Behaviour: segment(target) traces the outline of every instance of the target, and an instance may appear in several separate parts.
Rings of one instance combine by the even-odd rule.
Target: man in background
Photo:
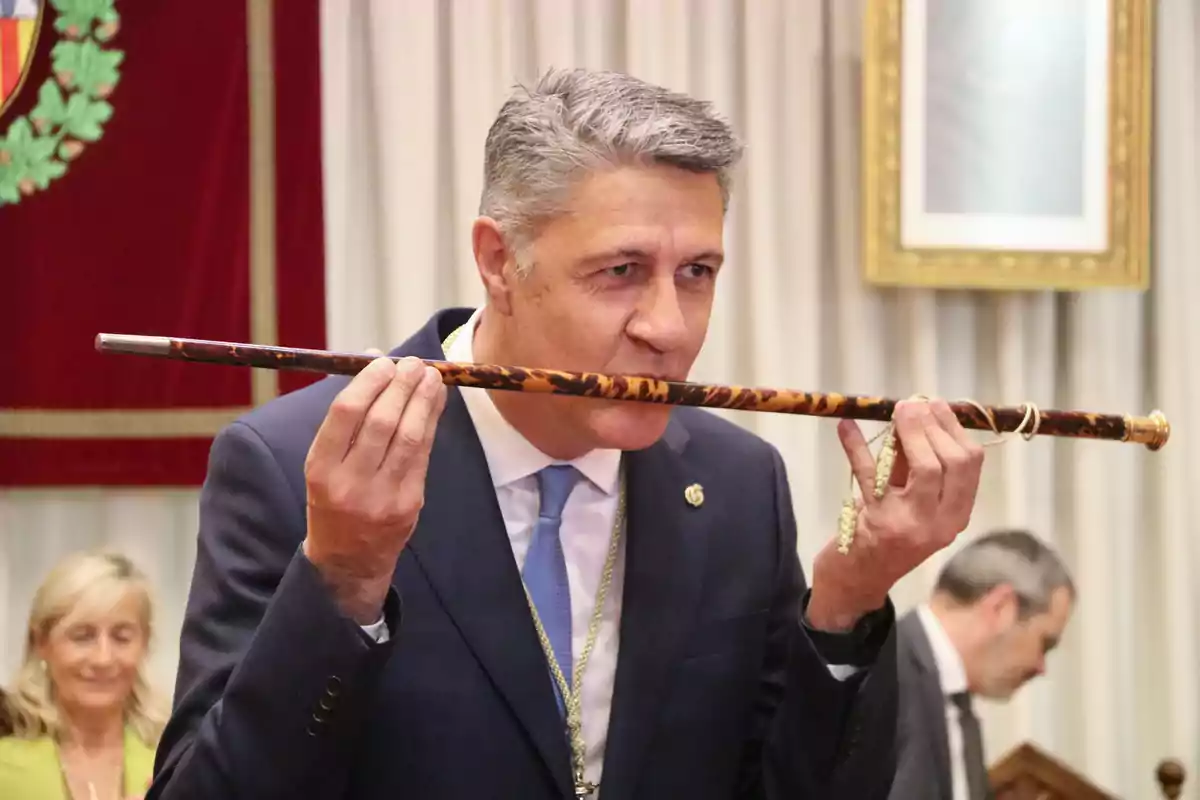
[[[1006,700],[1031,679],[1044,673],[1046,658],[1060,640],[1074,606],[1075,589],[1067,570],[1052,549],[1024,530],[1000,530],[982,536],[961,549],[943,568],[929,602],[911,611],[898,622],[900,695],[897,772],[890,795],[891,800],[984,800],[991,797],[979,723],[972,706],[972,696]]]

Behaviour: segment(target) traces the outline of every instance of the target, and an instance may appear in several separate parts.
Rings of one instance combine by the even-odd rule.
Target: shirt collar
[[[499,488],[532,475],[552,464],[561,463],[537,449],[500,414],[487,390],[463,387],[461,393],[484,451],[495,488]],[[621,452],[614,449],[596,449],[568,462],[601,491],[610,496],[617,490]],[[473,337],[483,309],[479,307],[472,315],[446,353],[447,361],[474,363]]]
[[[936,664],[943,693],[947,696],[967,691],[967,682],[964,665],[961,656],[933,611],[926,603],[918,607],[917,612],[929,640]]]

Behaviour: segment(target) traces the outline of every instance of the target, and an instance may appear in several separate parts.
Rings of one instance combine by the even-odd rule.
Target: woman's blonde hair
[[[131,594],[139,600],[141,624],[148,645],[151,638],[153,604],[147,577],[126,556],[105,552],[83,552],[70,555],[51,570],[35,594],[27,628],[23,661],[10,688],[4,693],[3,706],[13,735],[23,738],[36,738],[47,735],[57,738],[62,733],[62,720],[49,673],[38,654],[37,647],[62,620],[80,610],[105,609]],[[155,747],[165,722],[158,700],[146,676],[144,660],[139,666],[133,689],[125,708],[125,722],[147,746]]]

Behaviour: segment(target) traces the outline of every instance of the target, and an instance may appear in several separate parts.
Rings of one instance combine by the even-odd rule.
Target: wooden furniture
[[[989,778],[997,800],[1143,800],[1143,798],[1117,798],[1101,789],[1071,768],[1029,743],[1024,743],[1007,754],[989,770]],[[1181,763],[1173,759],[1163,759],[1155,770],[1162,797],[1168,800],[1180,800],[1186,772]]]
[[[1156,777],[1159,783],[1164,798],[1171,800],[1177,800],[1182,797],[1182,788],[1185,778],[1185,771],[1183,765],[1175,759],[1165,759],[1160,762],[1156,771]]]

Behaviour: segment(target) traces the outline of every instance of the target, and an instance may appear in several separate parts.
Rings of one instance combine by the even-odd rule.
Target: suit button
[[[330,720],[331,715],[337,704],[337,699],[341,691],[341,680],[336,676],[330,676],[325,686],[324,694],[312,716],[309,724],[306,728],[306,733],[310,736],[316,737]]]

